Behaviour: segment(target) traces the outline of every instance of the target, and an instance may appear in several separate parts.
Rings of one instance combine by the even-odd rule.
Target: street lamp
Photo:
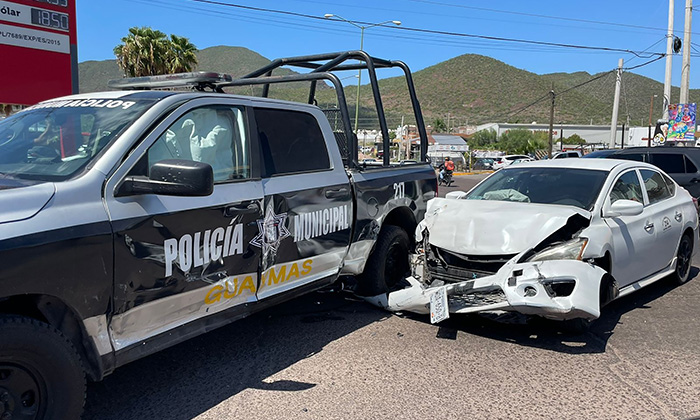
[[[378,26],[383,26],[390,23],[399,26],[401,25],[401,21],[397,20],[390,20],[379,23],[362,26],[354,22],[337,15],[328,13],[323,16],[327,19],[334,18],[346,22],[360,29],[361,31],[361,36],[360,51],[363,47],[364,30],[370,28]],[[360,91],[361,81],[361,70],[358,70],[358,79],[357,90],[356,105],[354,126],[354,130],[357,136],[359,112]]]

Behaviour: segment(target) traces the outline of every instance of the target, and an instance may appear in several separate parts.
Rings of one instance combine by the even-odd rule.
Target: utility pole
[[[624,59],[620,58],[618,63],[618,67],[617,74],[615,90],[614,102],[612,114],[611,128],[610,141],[610,148],[615,148],[616,133],[617,125],[618,113],[620,94],[621,83],[622,71]]]
[[[624,122],[622,125],[621,142],[621,148],[624,149],[624,144],[625,128],[626,126]]]
[[[652,114],[654,98],[658,96],[659,95],[652,95],[650,99],[649,121],[648,126],[648,147],[652,146],[651,145],[651,136],[652,118]],[[664,114],[664,118],[667,118],[668,108],[666,104]],[[664,98],[665,102],[666,98]]]
[[[550,114],[549,129],[549,143],[548,156],[550,160],[552,158],[553,138],[553,131],[554,115],[555,97],[554,86],[552,82],[552,89],[550,90],[551,100]]]
[[[683,56],[681,77],[680,96],[680,103],[683,104],[688,103],[689,85],[690,56],[691,50],[691,32],[692,10],[692,0],[686,0],[684,36],[683,43]]]
[[[669,0],[668,27],[667,38],[666,61],[663,98],[662,102],[663,110],[663,119],[668,120],[668,107],[670,103],[671,89],[671,81],[672,59],[674,35],[673,36],[674,14],[674,0]],[[651,117],[649,124],[651,127]]]
[[[561,121],[559,122],[560,126],[560,151],[563,151],[563,126]]]

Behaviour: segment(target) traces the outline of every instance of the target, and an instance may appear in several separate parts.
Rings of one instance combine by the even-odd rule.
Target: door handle
[[[333,198],[344,198],[348,197],[348,189],[346,188],[342,188],[338,189],[328,189],[324,191],[325,197],[330,199]]]
[[[688,182],[692,183],[696,183],[700,182],[700,179],[696,178],[693,178]]]
[[[245,213],[243,214],[254,213],[258,213],[260,210],[260,208],[256,202],[245,201],[247,202],[244,202],[226,207],[225,212],[225,217],[232,217],[238,214]]]
[[[675,215],[675,219],[679,222],[683,221],[682,220],[682,213],[678,212],[676,212]]]
[[[644,228],[647,232],[651,232],[654,227],[654,224],[650,222],[646,222],[648,223],[644,226]]]

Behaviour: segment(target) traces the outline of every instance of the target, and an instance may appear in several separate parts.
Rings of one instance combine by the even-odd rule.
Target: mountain
[[[270,60],[255,52],[243,47],[215,46],[198,51],[197,56],[199,64],[195,70],[211,71],[221,73],[228,73],[235,77],[240,77],[269,63]],[[107,84],[109,80],[122,78],[123,74],[117,64],[116,60],[104,60],[102,61],[88,61],[79,63],[79,76],[80,92],[94,92],[108,89]],[[291,70],[279,71],[279,74],[294,74]]]
[[[615,83],[615,72],[602,73],[593,75],[583,72],[540,75],[516,68],[493,58],[474,54],[465,54],[415,72],[413,77],[425,121],[429,124],[436,118],[452,119],[451,125],[493,122],[545,123],[549,121],[551,98],[549,92],[553,89],[555,93],[555,122],[609,124],[611,118]],[[655,93],[652,121],[661,115],[663,84],[652,79],[629,72],[623,72],[622,86],[618,121],[622,123],[627,121],[627,114],[632,125],[644,125],[648,124],[650,101]],[[197,53],[199,64],[197,69],[226,73],[239,77],[271,62],[266,57],[243,47],[216,46],[204,49]],[[412,112],[403,76],[380,79],[380,87],[389,127],[397,127],[403,117],[406,124],[413,121]],[[107,80],[122,77],[115,60],[83,62],[79,64],[80,92],[88,92],[107,89]],[[361,104],[359,123],[360,128],[378,128],[376,113],[370,88],[364,75],[360,92]],[[301,84],[296,84],[290,88],[272,87],[270,96],[285,99],[306,100],[306,88],[300,89]],[[335,103],[335,91],[320,83],[317,98],[321,108]],[[345,93],[353,120],[357,86],[346,86]],[[690,90],[690,102],[700,101],[700,90]],[[247,88],[235,88],[234,93],[250,94],[259,90]],[[672,88],[672,97],[677,101],[680,89]],[[274,74],[294,74],[290,69]]]
[[[555,93],[555,122],[595,124],[609,124],[612,114],[616,77],[614,72],[591,75],[585,72],[567,73],[556,73],[540,75],[516,68],[489,57],[471,54],[465,54],[413,73],[414,80],[426,123],[430,123],[437,117],[447,121],[448,113],[460,123],[478,124],[487,122],[544,123],[549,121],[551,98],[549,92],[553,89]],[[621,95],[618,116],[619,124],[626,122],[628,113],[632,125],[648,125],[650,98],[655,94],[652,122],[661,116],[663,84],[652,79],[629,72],[623,72]],[[394,104],[406,93],[405,82],[399,77],[380,81],[380,87],[386,104]],[[393,122],[398,120],[396,113],[408,115],[411,109],[406,106],[387,106],[387,113],[391,113]],[[700,101],[700,90],[690,90],[690,102]],[[372,94],[368,88],[361,92],[361,98],[369,98]],[[672,88],[672,98],[679,99],[679,88]],[[372,104],[363,100],[363,111]]]
[[[79,88],[80,93],[107,90],[107,81],[120,78],[124,76],[117,64],[116,60],[104,60],[102,61],[88,61],[79,63],[78,67],[79,71]]]

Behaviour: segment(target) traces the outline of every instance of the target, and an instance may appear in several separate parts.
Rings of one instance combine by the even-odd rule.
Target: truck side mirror
[[[207,196],[213,192],[213,170],[210,164],[188,160],[170,159],[157,162],[150,168],[150,174],[148,178],[141,176],[131,176],[126,178],[118,187],[116,197],[133,195],[150,194],[178,196]]]

